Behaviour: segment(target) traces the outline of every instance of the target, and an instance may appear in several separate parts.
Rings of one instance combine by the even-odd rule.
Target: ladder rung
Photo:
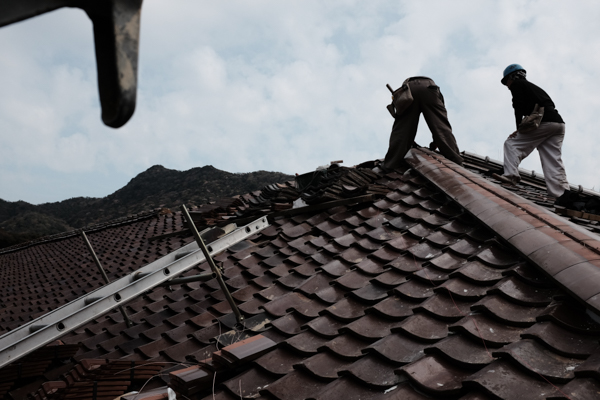
[[[103,297],[89,297],[85,299],[84,302],[86,306],[91,304],[94,303],[102,298]]]
[[[39,330],[44,328],[48,325],[33,325],[29,327],[29,332],[32,333],[39,331]]]

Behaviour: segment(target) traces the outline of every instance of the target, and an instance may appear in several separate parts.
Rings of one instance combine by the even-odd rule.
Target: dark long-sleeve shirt
[[[553,101],[545,91],[539,87],[525,79],[517,79],[512,82],[510,88],[513,98],[513,107],[515,111],[515,117],[517,129],[523,117],[529,115],[534,110],[535,103],[544,108],[544,115],[541,122],[555,122],[564,123],[562,118],[555,108]]]

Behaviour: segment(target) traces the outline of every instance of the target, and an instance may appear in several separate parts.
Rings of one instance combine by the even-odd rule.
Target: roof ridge
[[[500,237],[532,263],[546,273],[558,284],[597,313],[600,313],[600,238],[584,229],[520,196],[492,183],[483,177],[453,163],[433,152],[423,149],[412,149],[406,160],[413,168]]]

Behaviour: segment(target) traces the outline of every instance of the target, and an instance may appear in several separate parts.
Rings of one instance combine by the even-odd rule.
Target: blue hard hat
[[[505,68],[505,69],[503,73],[503,79],[502,77],[501,83],[503,83],[504,84],[507,77],[509,75],[514,72],[519,71],[521,71],[526,72],[524,68],[521,65],[517,64],[512,64]]]

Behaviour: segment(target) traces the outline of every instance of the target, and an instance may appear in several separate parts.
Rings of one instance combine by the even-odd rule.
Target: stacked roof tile
[[[167,398],[169,389],[189,399],[453,399],[592,399],[600,390],[600,325],[596,316],[592,284],[598,273],[590,267],[574,269],[572,283],[553,270],[556,266],[594,266],[600,243],[588,226],[580,227],[550,212],[551,202],[536,185],[515,187],[516,195],[472,172],[484,173],[485,162],[468,156],[465,170],[426,150],[414,150],[406,167],[372,179],[381,195],[327,207],[309,207],[275,215],[270,227],[216,256],[228,288],[246,321],[240,328],[216,279],[156,288],[124,306],[135,325],[129,328],[116,310],[64,335],[62,342],[78,349],[59,375],[30,390],[32,398],[108,398],[100,390],[118,388],[121,394],[144,387],[141,395],[127,395],[127,399]],[[73,237],[0,254],[3,278],[10,283],[1,295],[13,305],[1,308],[1,327],[5,331],[25,322],[36,301],[61,304],[102,283],[80,238]],[[167,235],[185,230],[179,212],[105,229],[88,235],[112,280],[188,243],[192,238]],[[245,205],[263,197],[257,193],[239,197]],[[210,270],[205,262],[185,274],[191,275]],[[231,209],[219,217],[235,222]],[[27,289],[27,283],[40,279],[39,288]],[[17,381],[7,390],[17,393]],[[525,193],[540,205],[519,196]]]

